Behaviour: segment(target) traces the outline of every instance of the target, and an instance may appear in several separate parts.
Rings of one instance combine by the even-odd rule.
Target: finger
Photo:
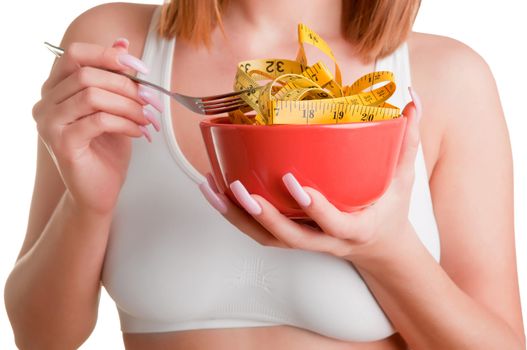
[[[218,211],[223,215],[227,214],[228,209],[227,204],[222,198],[220,198],[211,186],[207,177],[207,181],[202,182],[199,186],[199,188],[209,203]]]
[[[281,177],[286,187],[289,192],[306,214],[316,222],[323,232],[340,239],[345,239],[355,243],[360,243],[369,238],[369,231],[363,229],[363,222],[369,219],[370,212],[365,210],[361,212],[362,217],[358,217],[356,214],[344,212],[335,207],[332,203],[327,200],[325,196],[318,191],[310,187],[305,186],[301,186],[292,173],[288,173]]]
[[[118,133],[132,137],[139,137],[143,135],[143,133],[137,124],[126,118],[108,113],[104,112],[98,112],[85,117],[65,127],[61,133],[62,136],[63,148],[72,150],[86,147],[90,144],[91,140],[104,133]]]
[[[278,240],[266,230],[258,223],[253,220],[248,214],[233,203],[224,195],[216,192],[210,184],[211,175],[207,173],[207,181],[205,181],[198,186],[200,190],[208,202],[226,218],[230,222],[239,228],[242,232],[250,237],[260,244],[266,246],[272,246],[285,248],[289,248],[285,243]]]
[[[419,121],[421,113],[421,104],[415,92],[410,89],[413,101],[407,104],[402,112],[403,116],[407,118],[407,123],[396,168],[394,176],[397,178],[403,176],[403,178],[414,171],[415,158],[418,150],[420,138]]]
[[[142,104],[146,104],[143,99],[139,96],[137,84],[128,78],[124,76],[96,68],[92,67],[82,67],[63,80],[51,91],[47,97],[50,101],[56,104],[62,103],[63,101],[88,87],[94,87],[106,90],[134,100]]]
[[[346,242],[325,234],[315,229],[306,227],[308,225],[301,225],[288,218],[282,214],[270,203],[264,198],[256,194],[250,195],[241,182],[238,179],[229,185],[239,203],[266,229],[275,237],[292,248],[329,253],[338,256],[347,253],[348,246]]]
[[[163,113],[164,109],[164,102],[159,98],[158,93],[159,92],[154,92],[153,88],[149,88],[144,85],[140,84],[138,89],[138,93],[141,98],[147,103],[151,105],[157,110],[161,113]]]
[[[157,95],[150,89],[142,85],[140,85],[138,90],[140,98],[146,103],[150,104],[157,110],[162,113],[164,108],[163,104]],[[128,40],[124,38],[118,38],[114,43],[113,47],[117,47],[115,48],[122,47],[128,50],[129,44]],[[158,123],[153,123],[157,131],[159,131],[160,127]],[[126,73],[133,74],[133,67],[127,71],[125,70]]]
[[[119,50],[123,53],[128,53],[130,43],[129,43],[128,39],[121,37],[116,39],[112,45],[112,48]],[[135,70],[134,65],[130,65],[125,59],[125,61],[121,63],[128,67],[119,71],[124,72],[131,75],[135,75],[135,71],[141,71],[136,69]]]
[[[151,122],[145,117],[145,108],[139,103],[133,100],[112,92],[94,87],[88,87],[56,106],[57,114],[53,115],[54,123],[61,125],[66,125],[82,117],[101,111],[125,117],[140,125],[147,125]]]
[[[65,53],[58,61],[53,73],[43,86],[43,90],[49,90],[58,84],[62,80],[81,67],[88,66],[118,71],[123,71],[129,68],[133,68],[136,71],[147,74],[149,70],[141,60],[127,53],[122,52],[122,49],[112,47],[108,48],[100,45],[80,42],[74,42],[65,48]]]

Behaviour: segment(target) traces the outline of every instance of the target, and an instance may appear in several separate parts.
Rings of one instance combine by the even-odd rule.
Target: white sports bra
[[[187,160],[178,146],[173,130],[169,97],[161,96],[166,111],[161,116],[161,132],[152,132],[152,145],[143,138],[132,138],[132,155],[126,180],[120,193],[112,224],[102,277],[103,285],[117,305],[123,333],[164,332],[195,329],[289,325],[307,329],[325,336],[347,341],[373,341],[387,337],[396,332],[351,262],[323,253],[262,246],[229,222],[207,202],[196,184],[206,180]],[[415,165],[415,181],[412,194],[409,218],[421,240],[435,259],[439,262],[439,238],[431,203],[427,172],[420,146]],[[146,78],[169,89],[175,40],[161,39],[154,30],[161,11],[159,6],[152,19],[142,59],[152,69]],[[388,102],[402,107],[409,99],[407,88],[410,84],[410,75],[407,44],[403,44],[391,55],[377,62],[377,69],[394,71],[398,89]]]

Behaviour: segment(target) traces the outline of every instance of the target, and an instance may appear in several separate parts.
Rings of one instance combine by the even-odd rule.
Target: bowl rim
[[[304,128],[340,128],[344,127],[349,128],[359,128],[402,123],[407,117],[401,114],[398,118],[365,122],[357,122],[334,124],[278,124],[268,125],[274,128],[303,129]],[[242,128],[249,129],[261,129],[261,127],[266,125],[239,124],[223,123],[219,122],[229,120],[229,116],[213,116],[200,121],[199,125],[202,127],[217,127],[219,126],[223,128],[234,129],[238,129]]]

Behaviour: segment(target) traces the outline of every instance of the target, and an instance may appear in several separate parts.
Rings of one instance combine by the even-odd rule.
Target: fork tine
[[[255,93],[255,91],[263,87],[261,86],[255,86],[257,87],[252,87],[247,89],[236,91],[228,93],[217,95],[202,97],[200,98],[202,102],[214,100],[217,100],[229,97],[236,96],[240,95],[244,93],[248,93],[250,94]]]
[[[214,100],[223,99],[223,98],[235,96],[240,95],[248,91],[246,90],[239,90],[241,91],[236,91],[228,93],[217,95],[202,97],[201,100],[202,102]]]
[[[202,108],[209,108],[207,109],[214,108],[226,107],[228,106],[241,103],[245,103],[245,101],[239,98],[231,98],[231,99],[215,101],[211,101],[204,103],[197,103],[198,106]]]
[[[210,107],[202,107],[201,109],[204,111],[208,111],[225,109],[230,108],[240,108],[248,105],[244,102],[241,102],[241,103],[225,105],[215,106],[208,108]]]
[[[215,109],[205,109],[203,110],[203,114],[208,115],[212,115],[221,114],[229,112],[234,111],[248,105],[244,104],[241,104],[239,105],[233,106],[225,108]]]

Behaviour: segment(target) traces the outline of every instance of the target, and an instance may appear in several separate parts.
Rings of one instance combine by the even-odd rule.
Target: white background
[[[35,172],[37,134],[31,112],[33,104],[39,99],[40,87],[47,77],[54,56],[42,46],[42,42],[60,43],[64,31],[69,23],[82,12],[102,2],[94,0],[74,0],[15,1],[0,4],[1,72],[0,93],[0,119],[4,120],[0,135],[0,214],[0,283],[2,289],[20,248],[26,228]],[[489,64],[497,82],[510,133],[514,156],[516,237],[520,282],[523,304],[527,304],[527,240],[525,235],[527,227],[527,181],[527,127],[523,84],[527,81],[527,47],[525,39],[524,14],[527,6],[525,1],[509,0],[493,1],[483,0],[424,0],[413,30],[453,37],[467,44],[477,51]],[[113,303],[104,292],[101,302],[98,322],[95,330],[81,349],[123,349],[118,319]],[[0,310],[0,349],[15,349],[10,326],[2,303]],[[147,0],[141,2],[158,3],[162,1]],[[525,320],[527,314],[524,306],[523,313]]]

